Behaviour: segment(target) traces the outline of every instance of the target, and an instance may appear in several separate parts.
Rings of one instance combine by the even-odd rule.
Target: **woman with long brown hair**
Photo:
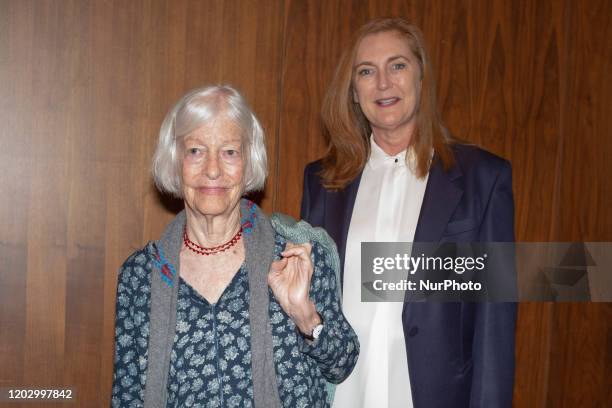
[[[314,225],[324,227],[336,241],[341,259],[344,312],[360,338],[361,355],[354,372],[337,390],[334,407],[511,407],[514,369],[514,335],[517,305],[509,303],[361,303],[360,243],[371,241],[444,242],[514,242],[514,211],[510,163],[477,147],[456,142],[443,125],[437,106],[434,78],[422,36],[418,28],[399,18],[373,20],[361,27],[341,59],[323,104],[322,115],[329,139],[327,154],[322,159],[308,165],[305,172],[301,217]]]

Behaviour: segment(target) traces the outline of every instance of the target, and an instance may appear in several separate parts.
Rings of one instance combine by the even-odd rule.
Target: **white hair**
[[[264,132],[258,120],[240,93],[231,86],[223,85],[217,85],[195,89],[189,92],[181,98],[167,114],[161,126],[158,143],[153,159],[152,172],[155,183],[159,190],[182,199],[182,158],[180,146],[183,137],[221,115],[225,115],[237,125],[243,132],[242,144],[246,152],[245,159],[245,193],[263,189],[267,173],[267,159]]]

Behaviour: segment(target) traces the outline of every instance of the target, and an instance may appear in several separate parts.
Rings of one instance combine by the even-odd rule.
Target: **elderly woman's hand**
[[[313,329],[321,320],[312,301],[309,296],[310,283],[313,272],[313,265],[311,259],[311,245],[307,243],[298,245],[287,242],[286,250],[281,253],[283,259],[273,262],[268,277],[268,283],[272,290],[275,297],[283,309],[294,322],[300,331],[309,336]]]

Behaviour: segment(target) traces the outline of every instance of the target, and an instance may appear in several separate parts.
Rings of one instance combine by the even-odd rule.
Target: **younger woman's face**
[[[420,98],[421,82],[421,70],[417,59],[412,52],[408,41],[396,31],[388,31],[368,35],[363,38],[358,47],[353,67],[353,77],[354,101],[359,104],[363,113],[368,120],[375,135],[380,131],[395,131],[405,129],[409,138],[415,126]]]

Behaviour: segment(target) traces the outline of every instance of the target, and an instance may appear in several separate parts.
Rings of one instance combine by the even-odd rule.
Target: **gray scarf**
[[[281,407],[273,359],[272,332],[269,317],[269,297],[267,277],[274,254],[274,230],[269,220],[257,206],[246,200],[240,202],[242,215],[250,296],[249,309],[251,336],[252,376],[255,408],[277,408]],[[156,245],[160,259],[152,270],[151,291],[150,330],[144,404],[145,408],[165,408],[167,403],[167,382],[170,365],[170,356],[173,345],[176,323],[176,310],[178,294],[180,264],[179,259],[183,232],[186,222],[186,212],[182,211],[169,225]]]

